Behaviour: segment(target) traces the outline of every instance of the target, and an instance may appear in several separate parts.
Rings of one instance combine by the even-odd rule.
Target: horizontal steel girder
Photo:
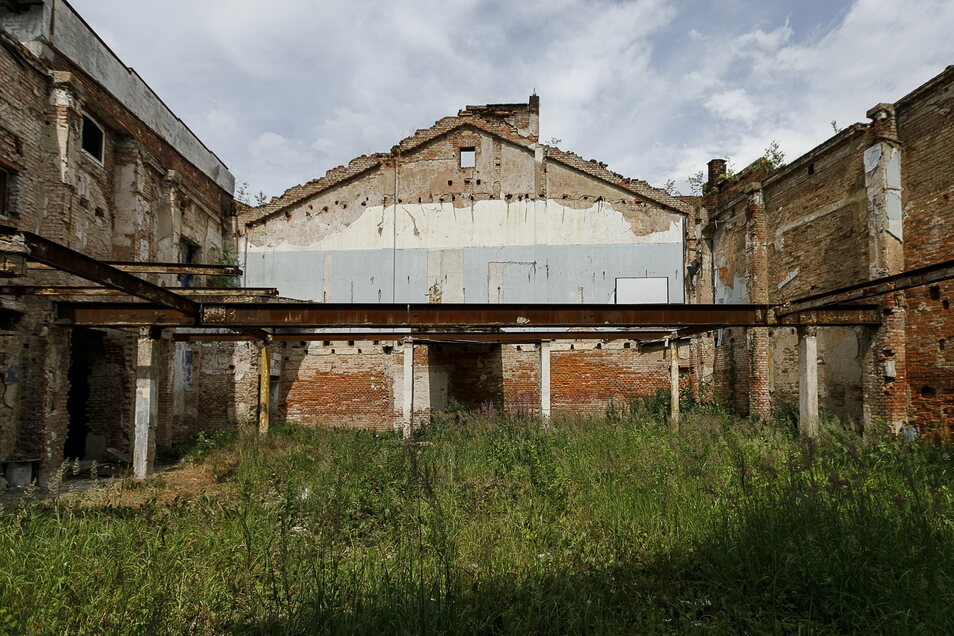
[[[45,238],[28,232],[22,232],[9,226],[0,226],[0,237],[18,242],[27,258],[50,266],[58,270],[81,277],[94,283],[122,291],[132,296],[174,309],[184,314],[195,316],[199,315],[199,305],[193,301],[178,295],[166,289]]]
[[[243,273],[240,267],[228,265],[168,263],[152,262],[106,261],[102,263],[128,273],[153,274],[198,275],[240,277]],[[58,268],[42,262],[33,261],[27,264],[28,269],[37,270],[49,270]]]
[[[606,341],[622,339],[631,340],[655,340],[673,337],[674,333],[667,331],[554,331],[497,332],[475,331],[454,331],[450,332],[427,332],[405,333],[383,332],[309,332],[277,333],[272,336],[272,341],[305,342],[321,342],[401,341],[409,337],[416,342],[479,343],[502,343],[525,344],[558,340],[597,340]],[[175,333],[172,340],[196,342],[237,341],[249,340],[250,338],[237,334],[213,333]]]
[[[0,294],[21,295],[56,296],[129,296],[129,294],[121,290],[103,287],[45,286],[10,285],[12,286],[0,286]],[[193,297],[274,297],[278,295],[278,290],[274,288],[211,288],[207,287],[199,288],[166,288],[182,296]]]
[[[879,309],[873,306],[828,307],[823,310],[785,316],[777,321],[773,307],[765,305],[585,305],[375,304],[272,303],[267,304],[218,303],[204,304],[198,321],[182,315],[177,324],[225,328],[262,327],[290,328],[345,327],[381,328],[436,328],[513,327],[517,328],[544,327],[649,327],[653,328],[759,326],[814,324],[821,325],[867,325],[880,323]],[[73,324],[91,326],[149,326],[157,308],[137,303],[58,303],[60,318]],[[167,322],[175,322],[177,318],[167,313],[163,317]]]
[[[866,299],[947,280],[954,279],[954,260],[951,260],[927,266],[899,274],[863,282],[858,284],[808,296],[790,302],[780,308],[781,315],[824,307],[837,303],[844,303]]]

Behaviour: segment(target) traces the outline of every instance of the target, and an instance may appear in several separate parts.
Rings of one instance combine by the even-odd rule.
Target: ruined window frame
[[[476,160],[477,156],[476,147],[459,147],[459,168],[476,168]],[[470,157],[470,161],[469,165],[465,165],[465,154]]]
[[[196,264],[201,263],[202,253],[202,247],[197,243],[183,237],[180,240],[180,254],[179,259],[181,264]],[[196,282],[196,275],[192,274],[181,274],[177,276],[181,288],[192,288]]]
[[[89,114],[84,112],[82,115],[82,125],[80,135],[80,142],[81,152],[100,165],[104,165],[105,155],[105,148],[106,134],[105,127]],[[87,128],[87,123],[91,123],[99,133],[99,156],[87,149],[87,138],[86,134]]]

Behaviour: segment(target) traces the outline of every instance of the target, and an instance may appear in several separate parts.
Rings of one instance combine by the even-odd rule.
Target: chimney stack
[[[711,189],[718,182],[719,178],[724,176],[726,173],[727,163],[725,159],[713,159],[708,162],[708,175],[707,186]]]

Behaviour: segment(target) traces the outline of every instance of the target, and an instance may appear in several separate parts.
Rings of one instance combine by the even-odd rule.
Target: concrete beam
[[[155,376],[155,369],[158,353],[158,340],[150,337],[149,329],[143,329],[138,340],[136,367],[136,383],[135,416],[133,443],[133,474],[136,479],[144,479],[153,473],[154,465],[158,408],[157,382]]]
[[[813,326],[798,327],[799,377],[799,431],[809,437],[815,437],[818,433],[819,418],[818,403],[817,342],[817,328]]]
[[[540,392],[540,416],[549,420],[551,413],[551,343],[548,341],[542,341],[539,346],[540,362],[539,376]]]

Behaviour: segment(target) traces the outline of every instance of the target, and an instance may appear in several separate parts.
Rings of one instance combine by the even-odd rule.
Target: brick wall
[[[951,239],[954,222],[954,67],[949,67],[947,71],[896,104],[899,137],[903,143],[901,168],[903,181],[905,267],[909,269],[954,259],[954,243]],[[950,436],[954,429],[954,342],[954,308],[954,280],[907,291],[905,352],[910,401],[909,417],[920,426]]]

